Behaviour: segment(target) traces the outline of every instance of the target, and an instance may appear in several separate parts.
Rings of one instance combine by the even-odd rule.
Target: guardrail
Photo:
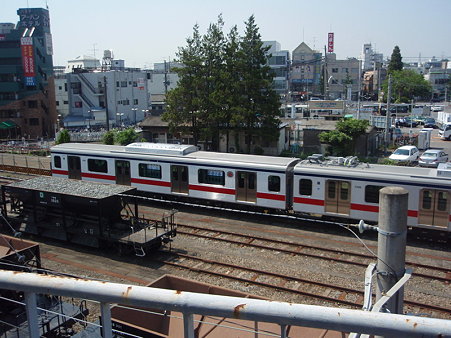
[[[30,338],[39,337],[39,330],[36,300],[36,294],[48,294],[87,299],[100,302],[102,318],[102,337],[112,337],[112,328],[110,304],[119,304],[179,312],[183,313],[184,337],[195,338],[193,318],[195,314],[261,322],[275,323],[280,325],[281,337],[287,337],[286,330],[288,325],[310,327],[378,335],[384,335],[400,337],[420,337],[431,336],[442,337],[451,335],[451,322],[447,320],[382,313],[366,312],[366,311],[269,301],[263,300],[205,294],[114,283],[86,280],[57,276],[47,276],[30,273],[0,270],[0,288],[24,292]]]

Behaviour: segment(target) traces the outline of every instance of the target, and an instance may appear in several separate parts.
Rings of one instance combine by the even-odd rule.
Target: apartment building
[[[23,8],[16,11],[20,19],[17,25],[10,23],[0,23],[0,138],[18,139],[27,138],[53,137],[55,132],[57,116],[55,102],[54,82],[53,75],[52,41],[49,16],[48,10],[41,8]]]

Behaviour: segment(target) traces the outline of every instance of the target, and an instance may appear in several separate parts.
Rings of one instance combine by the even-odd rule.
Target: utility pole
[[[328,82],[327,75],[327,59],[326,50],[326,46],[324,46],[324,76],[323,74],[324,80],[324,99],[326,100],[328,99],[327,86]]]
[[[400,187],[385,187],[379,191],[380,211],[378,221],[378,232],[377,273],[376,302],[385,295],[403,276],[405,272],[406,239],[407,231],[408,191]],[[404,292],[402,287],[393,298],[386,302],[385,309],[388,313],[403,314],[403,298]]]
[[[106,124],[106,130],[109,131],[109,119],[108,108],[107,91],[107,79],[105,75],[104,78],[104,92],[105,106]]]
[[[388,84],[387,102],[386,113],[385,133],[384,134],[384,153],[386,154],[387,151],[388,141],[389,140],[388,133],[390,126],[390,119],[391,121],[390,112],[390,106],[391,92],[392,80],[391,75],[389,75]]]
[[[361,60],[359,60],[359,70],[358,75],[359,73],[358,86],[358,98],[357,115],[357,119],[360,119],[360,109],[361,91],[361,85],[362,69]]]

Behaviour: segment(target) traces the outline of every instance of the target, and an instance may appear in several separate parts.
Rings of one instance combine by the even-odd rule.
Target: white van
[[[446,122],[448,123],[444,123],[439,131],[439,136],[443,139],[447,140],[451,140],[451,122]]]

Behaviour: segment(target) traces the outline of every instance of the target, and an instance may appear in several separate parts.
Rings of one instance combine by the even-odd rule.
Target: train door
[[[252,172],[238,171],[236,175],[236,199],[242,201],[252,202],[256,202],[257,182],[256,173]]]
[[[325,209],[326,212],[349,215],[350,208],[351,192],[351,186],[350,182],[346,181],[332,180],[327,180],[326,184]]]
[[[80,157],[76,156],[68,156],[68,177],[71,179],[76,179],[81,180],[81,162]]]
[[[117,184],[130,186],[131,184],[130,161],[116,160],[115,163],[116,183]]]
[[[447,191],[430,189],[424,189],[420,191],[419,211],[418,220],[419,224],[431,225],[443,227],[448,227],[449,220],[450,206],[450,195]]]
[[[172,165],[171,168],[171,191],[175,193],[179,193],[188,194],[189,192],[188,171],[188,167],[186,166]]]

